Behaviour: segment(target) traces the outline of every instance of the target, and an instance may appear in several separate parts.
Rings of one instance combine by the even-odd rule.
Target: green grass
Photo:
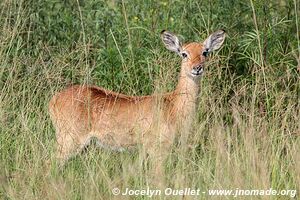
[[[146,188],[150,181],[139,150],[131,152],[119,153],[98,149],[93,145],[85,152],[70,161],[62,172],[56,168],[54,156],[55,133],[48,114],[48,103],[52,95],[71,84],[85,83],[98,85],[108,89],[132,95],[141,95],[171,91],[175,87],[180,64],[180,58],[164,49],[159,37],[160,30],[166,29],[179,34],[186,41],[202,41],[213,31],[224,27],[228,34],[223,49],[211,55],[201,84],[200,100],[196,119],[190,134],[189,143],[194,147],[187,152],[175,144],[165,165],[168,187],[181,188],[198,188],[205,191],[209,189],[294,189],[299,193],[300,173],[300,74],[300,35],[299,31],[300,3],[296,0],[286,0],[254,1],[249,0],[235,1],[231,0],[223,1],[169,1],[73,0],[1,0],[0,8],[0,199],[148,199],[148,197],[112,196],[111,189],[115,187],[137,189]],[[287,196],[253,196],[232,198],[232,196],[212,197],[205,195],[186,197],[184,199],[287,199]],[[156,195],[155,199],[183,199],[182,196],[165,197]],[[47,172],[46,162],[49,158],[51,162],[51,172]]]

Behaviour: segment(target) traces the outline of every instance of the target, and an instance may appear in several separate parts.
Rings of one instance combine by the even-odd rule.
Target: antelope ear
[[[205,49],[203,51],[208,53],[218,49],[221,47],[225,39],[225,30],[219,30],[213,33],[205,40],[203,44]]]
[[[180,53],[182,49],[182,48],[179,38],[177,36],[170,32],[163,30],[161,33],[161,38],[166,48],[169,49],[169,50],[177,53],[180,54]]]

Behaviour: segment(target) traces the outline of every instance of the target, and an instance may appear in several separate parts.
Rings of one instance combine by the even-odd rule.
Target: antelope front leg
[[[159,135],[158,135],[156,139],[151,142],[149,142],[145,145],[146,151],[148,154],[149,168],[150,166],[149,173],[149,177],[151,177],[151,181],[153,185],[154,186],[162,189],[165,187],[166,183],[165,179],[166,179],[164,167],[165,162],[170,152],[170,151],[173,141],[170,137],[166,137],[163,133]]]

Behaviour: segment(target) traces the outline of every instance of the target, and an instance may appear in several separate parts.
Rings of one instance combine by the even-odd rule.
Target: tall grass
[[[213,31],[222,28],[227,30],[228,36],[223,48],[211,56],[202,81],[197,116],[190,133],[189,143],[192,148],[188,151],[182,151],[183,147],[175,144],[165,165],[168,187],[181,188],[199,188],[205,191],[209,189],[296,189],[299,193],[300,173],[300,122],[300,83],[299,78],[300,38],[299,27],[300,5],[298,1],[292,0],[250,1],[246,0],[238,1],[192,1],[144,1],[134,0],[130,1],[98,0],[81,1],[37,0],[2,0],[0,4],[0,176],[0,199],[121,199],[112,195],[111,189],[118,186],[122,191],[126,188],[139,189],[149,187],[149,178],[146,167],[142,164],[142,157],[140,151],[118,153],[98,149],[92,144],[88,150],[70,161],[62,172],[55,167],[55,133],[48,115],[48,102],[54,93],[71,84],[95,84],[111,90],[133,95],[141,95],[173,90],[176,83],[180,63],[180,59],[165,50],[159,39],[159,32],[164,28],[179,34],[186,41],[200,41]],[[286,199],[288,196],[254,196],[247,199]],[[183,197],[187,199],[208,199],[207,194],[196,197]],[[46,171],[48,158],[51,162],[51,172]],[[173,199],[184,199],[180,196],[167,197]],[[232,199],[232,196],[224,196],[219,199]],[[147,197],[139,196],[135,199],[147,199]],[[125,199],[133,199],[133,197],[121,196]],[[156,199],[168,198],[160,196]]]

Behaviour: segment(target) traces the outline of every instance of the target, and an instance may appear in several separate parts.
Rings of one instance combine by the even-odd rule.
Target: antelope
[[[143,145],[148,155],[156,156],[160,156],[164,153],[168,152],[168,148],[172,145],[174,139],[180,132],[179,130],[183,127],[189,128],[196,110],[197,100],[199,89],[199,80],[204,71],[204,65],[209,53],[220,48],[225,39],[225,30],[219,30],[213,33],[202,43],[195,42],[189,43],[183,45],[177,36],[165,30],[161,32],[161,38],[164,44],[167,49],[176,53],[182,58],[181,67],[178,83],[174,91],[160,95],[136,96],[131,96],[106,90],[98,86],[76,85],[67,88],[53,96],[49,104],[49,111],[55,130],[56,128],[57,151],[56,156],[59,162],[63,165],[70,157],[75,155],[83,149],[89,143],[92,138],[96,138],[97,144],[104,148],[113,150],[122,151],[133,147],[139,144]]]

